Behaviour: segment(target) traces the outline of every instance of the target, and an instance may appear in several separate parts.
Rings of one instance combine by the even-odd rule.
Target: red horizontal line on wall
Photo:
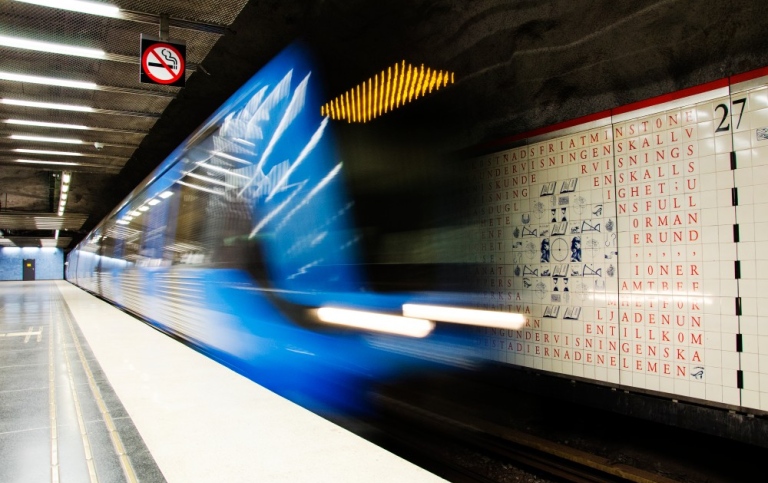
[[[510,144],[520,140],[545,134],[579,125],[605,118],[610,117],[612,111],[606,110],[600,112],[565,121],[552,125],[539,128],[526,132],[507,137],[481,145],[480,148],[487,148],[499,145]]]
[[[625,113],[684,98],[728,86],[729,82],[729,78],[724,78],[718,80],[666,94],[654,97],[615,108],[611,110],[612,115],[616,115]]]
[[[735,84],[747,81],[764,76],[768,76],[768,67],[764,67],[762,68],[740,74],[735,75],[730,77],[730,84]]]
[[[476,150],[482,150],[497,146],[511,144],[515,142],[583,124],[615,115],[621,114],[657,105],[706,92],[761,77],[768,76],[768,67],[765,67],[677,91],[628,104],[555,124],[528,131],[478,145]]]

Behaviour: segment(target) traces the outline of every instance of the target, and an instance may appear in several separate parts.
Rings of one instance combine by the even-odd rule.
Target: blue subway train
[[[478,361],[475,330],[469,323],[512,328],[521,322],[514,315],[470,310],[479,304],[470,282],[471,263],[465,245],[469,228],[450,215],[451,181],[440,183],[441,189],[425,193],[407,185],[420,172],[389,143],[384,155],[355,128],[341,135],[334,121],[321,115],[323,83],[306,50],[297,44],[283,51],[243,86],[176,150],[68,255],[67,279],[128,311],[279,394],[313,409],[328,411],[356,411],[366,409],[365,394],[372,385],[423,370],[471,366]]]

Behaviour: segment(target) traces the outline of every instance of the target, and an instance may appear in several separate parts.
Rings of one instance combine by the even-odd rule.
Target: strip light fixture
[[[29,149],[17,148],[12,151],[29,154],[38,154],[58,156],[83,156],[82,153],[75,152],[55,151],[43,150]]]
[[[92,82],[88,82],[65,79],[54,78],[30,75],[16,74],[3,71],[0,71],[0,80],[31,83],[45,85],[93,90],[98,89],[98,85]]]
[[[59,128],[66,129],[88,130],[92,129],[87,126],[81,125],[77,125],[61,123],[56,123],[33,121],[25,120],[9,119],[2,121],[9,124],[23,125],[41,127]]]
[[[60,192],[60,199],[58,211],[58,216],[63,216],[65,209],[68,197],[68,193],[72,176],[72,173],[69,171],[63,171],[62,174]]]
[[[83,140],[68,138],[56,138],[36,136],[26,135],[19,135],[15,134],[8,137],[11,139],[16,140],[40,142],[62,143],[67,144],[84,144]]]
[[[117,18],[121,17],[120,11],[118,7],[111,5],[102,3],[98,3],[80,0],[15,0],[20,2],[42,6],[84,13]]]
[[[367,122],[404,105],[427,94],[454,83],[454,73],[440,70],[434,70],[423,65],[419,68],[403,61],[386,69],[325,104],[321,108],[321,115],[330,117],[334,120],[345,120],[350,123]]]
[[[99,59],[103,59],[107,53],[101,50],[68,45],[45,42],[21,38],[0,35],[0,46],[51,53]]]
[[[60,165],[77,166],[81,164],[79,163],[72,162],[52,161],[30,160],[24,159],[17,159],[16,162],[18,163],[29,164],[56,165]]]
[[[0,99],[0,103],[11,105],[37,108],[61,110],[84,112],[94,112],[94,109],[88,106],[52,103],[43,102],[27,101],[2,98],[4,99]]]

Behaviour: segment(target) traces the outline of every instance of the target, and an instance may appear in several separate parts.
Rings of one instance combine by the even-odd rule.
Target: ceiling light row
[[[55,151],[45,150],[31,149],[17,148],[12,150],[15,152],[30,154],[38,154],[58,156],[83,156],[83,153],[75,152]]]
[[[96,15],[117,18],[121,17],[120,9],[112,5],[79,0],[15,0],[23,3],[27,3],[47,7],[79,12]]]
[[[18,74],[2,71],[0,71],[0,80],[29,83],[54,86],[93,90],[98,89],[98,85],[92,82],[88,82],[38,76]]]
[[[67,129],[88,130],[92,130],[87,126],[81,125],[77,125],[61,123],[57,123],[34,121],[25,120],[9,119],[2,121],[9,124],[32,126]]]
[[[0,46],[29,50],[82,57],[101,59],[105,58],[106,54],[103,50],[79,47],[62,44],[58,44],[27,39],[0,35]]]
[[[16,163],[31,164],[58,165],[77,166],[81,164],[79,163],[71,162],[49,161],[34,160],[22,159],[16,159]]]
[[[58,216],[63,216],[67,202],[70,185],[72,174],[70,171],[63,171],[61,181],[60,196],[60,200],[58,210]]]
[[[11,105],[27,107],[61,110],[84,112],[95,112],[95,109],[88,106],[53,103],[43,102],[27,101],[4,98],[0,99],[0,103]]]
[[[84,144],[84,141],[78,139],[66,138],[56,138],[40,136],[22,135],[14,134],[9,136],[10,139],[17,140],[39,142],[63,143],[66,144]]]

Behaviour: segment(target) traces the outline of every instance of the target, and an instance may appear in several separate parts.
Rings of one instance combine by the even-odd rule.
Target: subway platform
[[[157,331],[138,320],[65,281],[0,282],[0,482],[255,482],[363,482],[430,482],[443,480],[290,402]]]

